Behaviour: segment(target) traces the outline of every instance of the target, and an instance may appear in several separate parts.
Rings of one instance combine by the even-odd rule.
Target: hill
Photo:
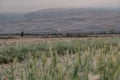
[[[55,31],[62,32],[98,32],[103,31],[107,32],[111,30],[118,31],[120,31],[120,10],[118,9],[91,9],[87,8],[87,9],[82,8],[72,9],[67,9],[61,8],[59,9],[48,9],[31,12],[22,14],[0,14],[0,33],[18,33],[22,31],[25,31],[27,33],[32,33],[49,32],[57,32]]]

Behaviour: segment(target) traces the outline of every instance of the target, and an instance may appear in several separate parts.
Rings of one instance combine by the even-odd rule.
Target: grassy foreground
[[[86,38],[84,39],[73,39],[65,41],[60,41],[46,42],[48,41],[43,42],[39,42],[27,44],[22,44],[14,45],[14,44],[6,46],[0,48],[0,62],[1,64],[5,63],[9,63],[9,67],[5,69],[4,70],[4,66],[0,72],[0,80],[120,80],[120,38],[98,38],[100,39],[92,38]]]

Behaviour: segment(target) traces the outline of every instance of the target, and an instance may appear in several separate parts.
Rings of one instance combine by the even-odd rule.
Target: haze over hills
[[[61,8],[57,8],[59,9],[48,9],[31,12],[22,14],[14,14],[10,13],[6,14],[0,14],[0,33],[21,33],[19,32],[23,31],[27,33],[32,33],[49,32],[57,32],[55,31],[62,32],[98,32],[103,31],[107,32],[113,29],[116,31],[120,31],[120,9],[92,9],[86,8],[88,9],[83,8],[69,9]]]

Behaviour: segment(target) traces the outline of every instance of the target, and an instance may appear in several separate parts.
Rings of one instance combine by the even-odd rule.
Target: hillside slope
[[[56,31],[65,32],[85,32],[102,31],[111,31],[109,30],[114,29],[116,31],[120,31],[120,10],[108,9],[47,9],[45,10],[41,10],[27,13],[23,14],[14,15],[10,14],[12,15],[7,14],[3,16],[4,15],[0,14],[0,33],[18,33],[22,31],[28,32],[31,33],[50,32],[54,32]]]

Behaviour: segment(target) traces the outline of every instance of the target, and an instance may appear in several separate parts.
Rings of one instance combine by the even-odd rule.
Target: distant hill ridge
[[[116,31],[120,31],[120,9],[99,9],[81,8],[74,8],[70,9],[59,8],[55,9],[50,9],[40,10],[32,12],[21,14],[0,14],[0,33],[19,33],[23,31],[27,33],[31,33],[50,32],[57,32],[55,31],[62,32],[91,32],[104,31],[106,32],[112,30]]]

